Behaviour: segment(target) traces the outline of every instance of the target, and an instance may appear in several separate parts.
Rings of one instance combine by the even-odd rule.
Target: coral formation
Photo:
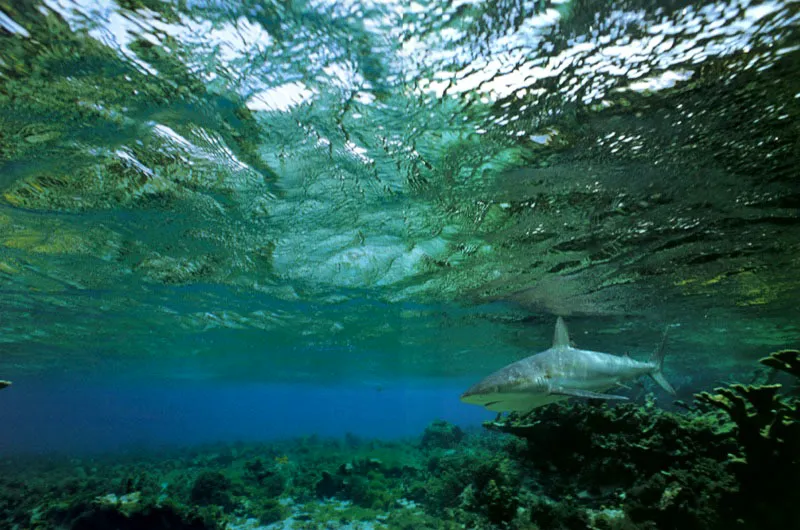
[[[170,455],[106,461],[86,460],[0,462],[0,527],[17,528],[223,529],[292,528],[454,529],[458,528],[518,530],[557,529],[638,530],[668,529],[695,530],[740,528],[789,529],[797,523],[793,504],[800,495],[800,417],[797,397],[784,393],[780,384],[758,385],[733,384],[696,395],[696,403],[677,412],[662,411],[649,396],[643,404],[625,403],[614,406],[599,402],[569,402],[541,408],[529,415],[511,414],[486,423],[484,432],[468,432],[442,421],[433,422],[417,441],[387,442],[348,437],[341,441],[311,437],[269,444],[218,446]],[[785,349],[761,361],[788,377],[796,376],[800,353]]]
[[[232,486],[231,481],[218,471],[203,471],[194,482],[190,494],[190,498],[192,502],[200,506],[217,505],[225,509],[230,509],[233,504],[230,494],[230,491]]]
[[[726,388],[715,388],[714,393],[704,392],[695,395],[699,402],[724,412],[735,426],[732,430],[739,447],[730,457],[730,468],[736,478],[744,512],[742,516],[749,520],[762,520],[765,527],[778,527],[785,522],[785,514],[793,513],[796,500],[800,494],[797,478],[800,474],[800,404],[797,399],[788,398],[778,393],[782,388],[781,384],[763,385],[749,385],[733,384]],[[759,361],[763,364],[788,373],[800,378],[800,350],[781,350]]]
[[[779,350],[781,351],[774,352],[767,357],[760,360],[761,363],[775,369],[784,371],[796,377],[800,378],[800,351],[796,350]]]
[[[421,441],[421,447],[425,449],[439,448],[448,449],[456,447],[461,442],[465,435],[462,429],[443,420],[437,420],[433,422],[424,430]]]

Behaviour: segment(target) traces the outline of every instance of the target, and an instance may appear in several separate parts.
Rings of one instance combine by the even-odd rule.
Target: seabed
[[[753,384],[734,384],[696,395],[693,404],[679,403],[682,411],[666,412],[648,395],[643,404],[572,401],[544,407],[525,416],[514,413],[486,422],[482,431],[469,432],[443,421],[432,422],[418,438],[400,442],[363,439],[353,436],[329,440],[313,436],[267,444],[230,444],[109,457],[16,459],[3,462],[0,483],[0,526],[11,529],[226,529],[230,530],[371,529],[664,529],[793,528],[798,519],[793,505],[800,496],[800,386],[800,351],[783,349],[761,360],[763,367]],[[784,377],[789,384],[774,383]]]

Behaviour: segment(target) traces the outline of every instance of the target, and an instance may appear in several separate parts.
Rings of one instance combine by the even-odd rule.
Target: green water
[[[719,4],[632,2],[201,3],[3,2],[0,39],[0,260],[2,372],[15,374],[79,369],[99,362],[188,355],[217,358],[214,336],[251,356],[270,356],[252,344],[299,353],[263,359],[271,368],[237,375],[235,366],[219,372],[226,377],[326,379],[325,365],[349,365],[373,375],[475,376],[545,345],[555,314],[571,318],[606,349],[651,349],[665,323],[679,325],[673,365],[679,371],[694,364],[751,362],[768,348],[798,342],[797,313],[799,241],[797,159],[798,66],[796,5],[782,2]]]

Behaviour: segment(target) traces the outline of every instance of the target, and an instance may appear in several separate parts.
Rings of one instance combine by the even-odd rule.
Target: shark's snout
[[[473,401],[478,395],[476,391],[474,390],[474,386],[463,393],[461,394],[460,399],[461,401],[466,402],[468,403]]]
[[[482,380],[481,382],[477,383],[468,389],[461,395],[460,400],[465,403],[482,405],[488,401],[493,400],[492,395],[497,393],[499,389],[496,385],[488,384]]]

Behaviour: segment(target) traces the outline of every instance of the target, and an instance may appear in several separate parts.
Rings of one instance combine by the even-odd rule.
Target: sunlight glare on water
[[[400,378],[471,379],[546,346],[555,314],[570,318],[596,349],[649,352],[666,323],[676,328],[671,369],[691,380],[748,368],[767,346],[797,342],[798,249],[796,6],[790,2],[526,2],[191,2],[48,0],[40,2],[0,2],[0,251],[2,372],[9,377],[111,370],[121,377],[184,378],[188,372],[225,380],[329,382]],[[702,361],[709,374],[686,373]]]

